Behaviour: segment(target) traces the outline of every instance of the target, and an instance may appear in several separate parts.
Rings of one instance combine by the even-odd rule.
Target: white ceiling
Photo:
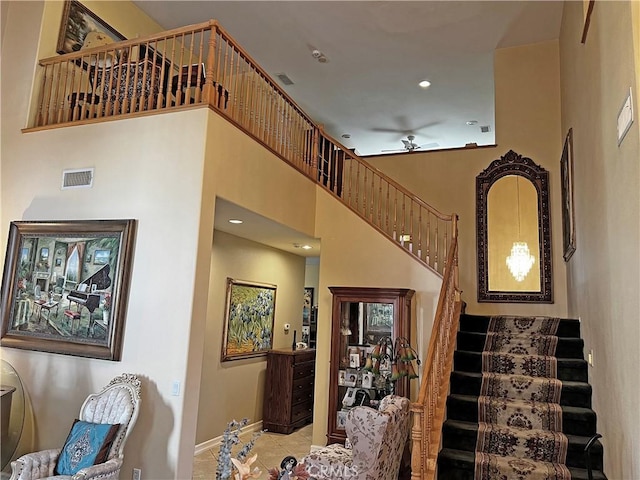
[[[493,53],[496,48],[520,45],[558,38],[563,3],[557,1],[177,1],[137,0],[135,4],[167,30],[215,18],[276,81],[276,74],[285,73],[295,84],[282,87],[316,123],[323,124],[328,133],[361,155],[379,154],[386,150],[403,149],[402,139],[413,133],[417,145],[432,145],[421,149],[461,147],[468,143],[494,144],[494,108]],[[328,58],[328,63],[319,63],[311,54],[315,48]],[[416,85],[424,78],[433,84],[426,91]],[[490,133],[479,133],[482,125],[490,126]],[[471,127],[465,123],[472,120],[479,122]],[[352,135],[348,140],[341,137],[344,133]]]
[[[559,1],[173,1],[133,0],[141,9],[167,30],[215,18],[275,80],[278,73],[285,73],[295,85],[282,86],[304,111],[331,135],[361,155],[374,155],[403,148],[402,139],[413,133],[417,145],[437,144],[439,148],[459,147],[474,142],[480,145],[494,144],[494,106],[493,55],[496,48],[515,46],[558,38],[563,4]],[[318,256],[321,242],[219,198],[216,204],[216,229],[303,256]],[[329,61],[320,64],[311,53],[317,48]],[[416,85],[425,78],[433,84],[425,91]],[[243,225],[228,224],[228,218],[243,218]],[[307,251],[293,246],[306,243],[315,247]],[[490,126],[490,133],[479,133],[482,125]],[[471,127],[465,123],[470,119],[479,122]],[[344,133],[352,135],[348,140],[341,137]]]

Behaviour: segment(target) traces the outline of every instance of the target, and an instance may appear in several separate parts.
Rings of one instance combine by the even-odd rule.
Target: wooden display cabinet
[[[332,311],[332,322],[329,394],[328,425],[327,433],[328,443],[345,443],[344,420],[349,409],[357,405],[371,402],[373,407],[387,392],[383,376],[377,375],[372,383],[363,380],[366,357],[382,337],[389,337],[393,340],[400,336],[410,340],[412,308],[412,299],[415,291],[408,289],[351,287],[337,287],[328,287],[333,294]],[[409,396],[409,380],[404,376],[395,383],[394,393],[403,396]]]

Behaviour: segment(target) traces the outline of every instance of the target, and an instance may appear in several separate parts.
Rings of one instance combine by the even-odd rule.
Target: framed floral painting
[[[222,353],[222,361],[226,361],[266,355],[273,345],[273,333],[276,292],[276,285],[248,282],[227,278],[227,286]]]

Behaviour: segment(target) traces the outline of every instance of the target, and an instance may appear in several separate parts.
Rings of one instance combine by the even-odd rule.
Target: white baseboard
[[[223,437],[221,434],[220,436],[213,438],[195,446],[195,450],[194,457],[210,449],[214,449],[219,447]],[[255,423],[247,425],[241,429],[240,436],[241,437],[247,434],[251,434],[262,430],[262,421],[260,421]]]

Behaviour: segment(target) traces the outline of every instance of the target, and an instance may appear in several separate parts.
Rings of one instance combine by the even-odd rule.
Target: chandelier
[[[517,199],[518,231],[518,241],[513,243],[510,254],[506,259],[506,263],[512,275],[517,282],[522,282],[529,272],[535,261],[535,257],[531,254],[527,243],[520,240],[520,200],[518,175],[516,175]]]
[[[527,243],[518,241],[513,243],[510,254],[506,259],[506,263],[511,273],[517,282],[522,282],[529,272],[535,261],[535,257],[531,254]]]

